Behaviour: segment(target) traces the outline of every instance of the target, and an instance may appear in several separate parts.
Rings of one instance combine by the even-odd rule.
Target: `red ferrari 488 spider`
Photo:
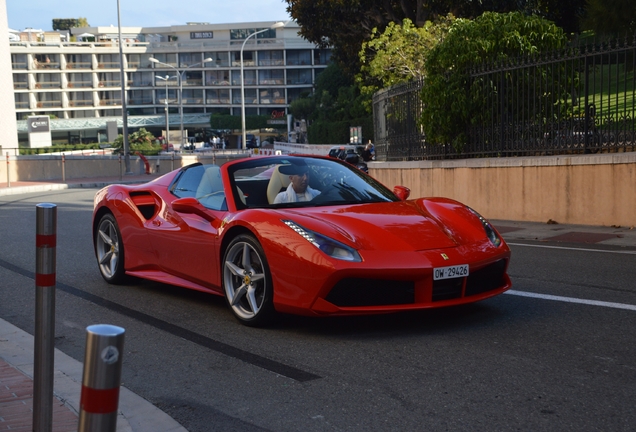
[[[320,316],[383,313],[472,303],[501,293],[512,286],[507,271],[511,251],[491,224],[467,206],[446,198],[423,198],[408,200],[409,189],[398,186],[392,191],[356,168],[341,161],[317,156],[274,156],[236,160],[219,166],[195,164],[176,170],[145,184],[108,186],[96,193],[92,226],[95,252],[101,274],[107,282],[117,284],[132,276],[225,296],[230,309],[242,324],[257,326],[266,324],[278,312]]]

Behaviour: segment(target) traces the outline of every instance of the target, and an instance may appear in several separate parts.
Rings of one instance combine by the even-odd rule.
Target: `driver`
[[[274,204],[309,201],[316,197],[321,192],[308,186],[309,176],[309,167],[303,162],[294,162],[293,164],[287,165],[280,165],[279,168],[280,173],[289,176],[291,182],[285,191],[279,193],[274,200]]]

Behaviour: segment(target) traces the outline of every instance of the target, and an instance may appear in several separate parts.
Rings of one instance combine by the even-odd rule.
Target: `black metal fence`
[[[578,46],[539,57],[526,57],[495,64],[481,65],[470,70],[468,93],[473,112],[469,124],[458,122],[458,127],[465,128],[468,140],[459,151],[449,144],[427,142],[420,123],[421,105],[420,93],[425,81],[415,81],[378,91],[373,98],[376,153],[378,159],[388,161],[485,157],[565,154],[629,151],[636,151],[636,35],[632,38]]]

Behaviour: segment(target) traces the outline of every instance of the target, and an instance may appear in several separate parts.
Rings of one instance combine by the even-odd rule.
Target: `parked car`
[[[258,138],[253,134],[246,134],[246,148],[251,149],[260,147],[260,142]]]
[[[367,163],[363,161],[362,154],[365,147],[364,145],[340,145],[331,147],[328,154],[331,157],[345,161],[356,167],[366,173],[368,173],[368,168]]]

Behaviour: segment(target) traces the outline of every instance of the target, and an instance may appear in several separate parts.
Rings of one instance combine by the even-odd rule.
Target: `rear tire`
[[[252,235],[242,234],[233,239],[226,250],[222,263],[223,271],[223,286],[227,303],[235,316],[241,323],[248,326],[259,327],[264,326],[272,321],[276,313],[273,304],[273,288],[271,276],[265,254],[259,242]]]
[[[100,272],[105,281],[111,284],[119,284],[123,283],[125,279],[124,258],[124,248],[117,222],[112,214],[106,213],[100,220],[95,235],[94,243],[96,255]]]

